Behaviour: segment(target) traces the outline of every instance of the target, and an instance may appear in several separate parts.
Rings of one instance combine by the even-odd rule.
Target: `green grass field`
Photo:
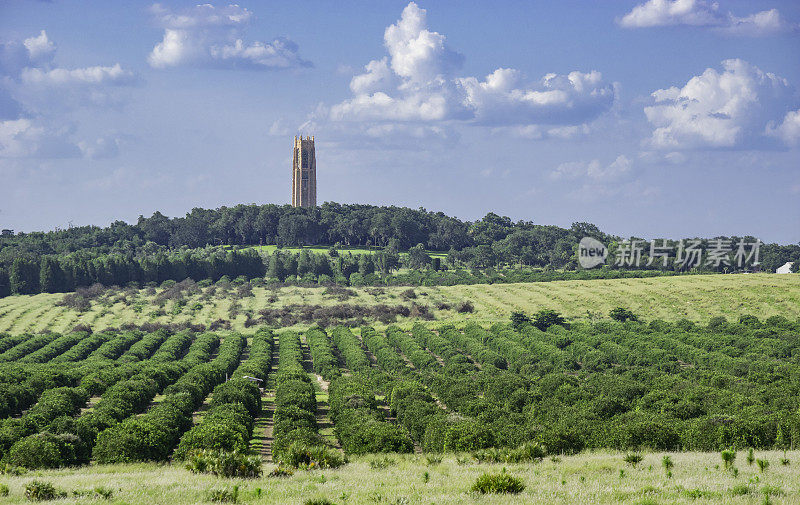
[[[438,287],[414,287],[416,298],[411,300],[402,295],[408,287],[352,288],[353,295],[344,300],[327,293],[324,287],[253,288],[252,295],[235,300],[232,291],[209,296],[206,289],[186,297],[186,306],[178,313],[171,299],[160,307],[154,303],[157,293],[140,290],[92,301],[91,309],[81,312],[56,304],[64,298],[64,294],[41,294],[30,296],[13,296],[0,299],[0,332],[18,333],[50,331],[65,332],[80,324],[87,324],[98,330],[108,327],[119,327],[127,323],[198,323],[207,325],[218,319],[230,321],[232,329],[242,330],[249,314],[257,318],[260,309],[300,305],[332,306],[338,304],[409,306],[413,303],[428,306],[436,320],[457,323],[472,321],[483,323],[506,321],[512,311],[520,310],[530,313],[545,308],[555,309],[571,320],[604,318],[612,308],[619,306],[628,308],[645,320],[660,319],[672,321],[683,318],[703,322],[719,315],[735,321],[741,314],[752,314],[762,319],[774,315],[781,315],[793,320],[800,317],[800,275],[752,274],[748,275],[706,275],[636,279],[619,279],[484,285],[465,285]],[[471,313],[458,313],[455,309],[459,302],[471,301],[475,310]],[[400,325],[412,324],[413,318],[399,318]],[[238,311],[231,312],[231,305],[238,305]],[[440,309],[443,303],[451,309]]]
[[[371,248],[355,246],[351,247],[345,246],[336,248],[339,254],[374,254],[384,249],[380,247]],[[288,253],[298,253],[304,249],[317,254],[328,254],[331,246],[306,246],[302,248],[296,247],[286,247],[280,250]],[[250,246],[244,248],[249,249],[254,249],[263,254],[272,254],[278,247],[274,245]],[[443,260],[447,258],[447,253],[439,251],[427,251],[428,255],[432,257],[437,257]],[[400,252],[401,257],[408,253]]]
[[[786,453],[791,463],[786,466],[779,464],[784,453],[764,451],[756,454],[772,463],[762,474],[756,465],[748,466],[742,452],[737,459],[738,477],[722,469],[719,453],[672,453],[672,478],[667,478],[661,462],[664,453],[645,454],[643,461],[635,468],[623,462],[623,454],[610,452],[589,453],[544,460],[540,463],[499,465],[474,463],[468,456],[447,455],[440,463],[426,461],[425,455],[373,455],[356,459],[337,470],[300,471],[290,477],[247,480],[225,479],[191,473],[178,465],[137,464],[92,466],[88,468],[36,471],[18,477],[0,476],[0,482],[9,486],[10,493],[2,503],[29,503],[23,497],[25,484],[35,479],[51,482],[57,488],[67,492],[92,490],[96,485],[111,489],[115,493],[109,503],[137,505],[154,504],[182,505],[208,502],[208,490],[239,486],[239,503],[301,505],[312,499],[324,498],[337,505],[380,504],[637,504],[641,505],[722,503],[729,504],[790,504],[800,502],[800,451]],[[526,487],[519,495],[480,495],[469,491],[472,484],[484,472],[498,473],[505,467],[507,472],[522,479]],[[69,498],[52,503],[105,503],[97,498]],[[266,474],[273,465],[265,465]]]

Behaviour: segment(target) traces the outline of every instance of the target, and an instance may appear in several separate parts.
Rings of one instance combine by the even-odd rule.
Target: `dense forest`
[[[576,249],[580,239],[589,235],[610,247],[609,266],[614,264],[613,250],[622,238],[603,233],[593,223],[575,223],[569,228],[516,221],[491,213],[473,223],[423,209],[327,203],[315,208],[294,208],[288,205],[240,205],[212,210],[195,208],[184,217],[171,219],[158,212],[147,218],[140,216],[135,225],[117,221],[106,227],[86,226],[48,232],[18,233],[5,229],[0,236],[0,296],[46,292],[64,292],[96,283],[108,285],[142,284],[167,280],[202,279],[271,277],[285,283],[294,281],[351,284],[354,272],[360,284],[440,284],[490,282],[503,282],[620,276],[611,266],[591,272],[579,272]],[[760,269],[771,272],[788,261],[800,261],[800,245],[763,244],[760,253]],[[242,246],[276,243],[280,248],[316,245],[332,246],[329,256],[279,251],[267,256]],[[670,259],[666,266],[657,260],[648,266],[648,248],[643,249],[641,268],[655,274],[687,271]],[[381,249],[375,254],[339,254],[339,249],[348,247],[369,247]],[[734,265],[702,266],[690,273],[737,271]],[[446,261],[428,255],[429,251],[447,252]],[[400,276],[392,274],[400,268],[407,269]],[[734,245],[739,237],[728,237]]]

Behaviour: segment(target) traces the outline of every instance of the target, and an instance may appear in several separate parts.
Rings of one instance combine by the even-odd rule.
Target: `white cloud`
[[[234,4],[223,7],[215,7],[209,4],[200,5],[175,13],[156,3],[151,10],[157,22],[165,29],[162,41],[155,46],[148,57],[149,64],[155,68],[164,68],[180,66],[194,66],[224,68],[269,69],[284,69],[310,66],[311,64],[300,57],[297,44],[285,38],[279,37],[270,42],[245,42],[241,37],[242,30],[252,18],[252,13],[246,9]]]
[[[603,81],[602,75],[596,71],[585,73],[574,71],[567,75],[547,74],[534,86],[521,86],[521,76],[517,70],[501,68],[486,77],[484,81],[479,81],[473,77],[459,79],[458,83],[465,93],[465,105],[474,112],[475,121],[484,124],[578,124],[595,118],[612,107],[615,97],[615,92],[613,86]]]
[[[56,158],[85,156],[93,159],[118,155],[118,142],[111,138],[101,138],[91,142],[73,140],[77,126],[65,115],[79,107],[119,105],[123,100],[119,90],[137,83],[138,79],[134,73],[125,69],[118,63],[108,66],[101,65],[70,69],[58,67],[54,62],[56,47],[43,29],[39,35],[25,39],[21,42],[11,41],[0,43],[0,119],[6,119],[0,123],[0,158]]]
[[[764,72],[743,60],[731,59],[722,62],[723,72],[708,67],[701,75],[692,77],[683,88],[673,87],[652,92],[655,104],[644,108],[647,118],[655,127],[650,139],[651,146],[662,149],[757,147],[764,139],[765,126],[771,121],[783,116],[794,100],[792,88],[786,80],[773,74]]]
[[[78,84],[101,85],[127,85],[136,82],[136,76],[130,71],[124,70],[119,63],[112,66],[97,66],[73,69],[56,68],[51,70],[43,70],[39,68],[24,68],[19,76],[23,84],[28,85],[60,86]]]
[[[104,159],[113,158],[119,155],[121,139],[117,137],[103,137],[95,139],[94,141],[82,141],[78,143],[78,145],[84,157],[91,159]]]
[[[650,0],[636,6],[618,21],[621,26],[627,28],[640,28],[664,26],[690,26],[711,28],[723,33],[745,36],[765,36],[787,31],[793,29],[792,25],[784,20],[776,9],[766,10],[744,17],[738,17],[729,12],[721,12],[717,3],[704,0]]]
[[[45,31],[43,29],[38,36],[27,38],[20,43],[19,41],[10,41],[0,42],[0,75],[11,76],[17,76],[21,70],[27,67],[45,67],[51,65],[55,52],[56,48],[55,44],[50,41]]]
[[[380,60],[373,60],[364,67],[366,71],[364,74],[355,75],[352,79],[350,84],[350,88],[353,93],[357,95],[367,95],[379,91],[383,91],[390,90],[396,86],[397,81],[387,62],[387,57]]]
[[[491,134],[498,136],[510,136],[516,138],[535,140],[553,139],[560,140],[574,140],[588,135],[593,129],[587,124],[551,127],[535,124],[530,125],[492,127]]]
[[[38,36],[25,39],[23,43],[28,52],[30,61],[40,64],[44,63],[48,63],[53,59],[56,49],[55,44],[50,41],[44,29],[40,33]]]
[[[30,119],[20,119],[0,122],[0,158],[60,158],[80,156],[81,152],[78,146],[69,140],[71,133],[70,129],[64,128],[56,130],[45,126]]]
[[[119,63],[108,66],[94,66],[70,69],[58,67],[54,62],[56,46],[48,37],[43,29],[38,36],[25,39],[22,43],[13,41],[0,44],[0,117],[16,119],[28,114],[46,115],[88,105],[118,105],[122,100],[117,89],[138,83],[138,77],[132,72],[123,68]]]
[[[426,11],[418,7],[415,2],[410,2],[403,11],[400,20],[395,24],[389,26],[385,31],[384,42],[390,56],[392,70],[400,77],[405,80],[405,86],[424,86],[448,77],[463,64],[463,57],[445,45],[445,36],[427,29]]]
[[[800,145],[800,109],[787,112],[781,123],[776,126],[773,122],[767,125],[766,133],[771,136],[777,137],[790,146],[795,146]]]
[[[403,9],[400,19],[385,29],[384,42],[388,56],[370,61],[364,68],[365,72],[353,77],[350,84],[353,97],[331,106],[327,119],[334,122],[412,122],[435,123],[452,120],[497,127],[516,126],[520,129],[516,134],[527,138],[560,137],[573,137],[584,131],[585,124],[610,109],[616,97],[615,86],[604,81],[600,72],[572,72],[566,75],[547,74],[537,82],[529,84],[517,69],[499,68],[482,79],[456,76],[464,58],[448,46],[444,35],[427,28],[426,11],[412,2]]]
[[[631,173],[632,169],[632,162],[626,155],[619,155],[614,161],[604,166],[599,160],[595,159],[588,161],[566,162],[561,164],[550,173],[550,179],[559,180],[563,179],[572,180],[581,178],[596,181],[604,181],[617,180]]]
[[[234,26],[246,24],[252,17],[252,12],[235,4],[222,7],[215,7],[210,4],[200,4],[179,13],[173,13],[160,4],[154,4],[149,10],[161,25],[167,28],[184,29],[211,26]]]

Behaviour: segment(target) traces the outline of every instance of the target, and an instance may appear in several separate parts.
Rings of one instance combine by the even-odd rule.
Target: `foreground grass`
[[[177,465],[131,464],[33,472],[18,477],[0,476],[0,482],[9,486],[10,494],[2,503],[27,503],[23,497],[25,484],[35,479],[48,481],[64,491],[89,490],[100,485],[115,491],[110,503],[178,505],[207,502],[207,492],[212,489],[239,487],[239,503],[302,505],[306,500],[325,498],[336,504],[498,504],[502,503],[621,504],[668,504],[711,503],[744,504],[764,503],[766,494],[770,504],[800,503],[800,450],[787,453],[791,465],[780,465],[783,452],[757,452],[757,457],[769,460],[771,464],[763,474],[756,465],[748,466],[742,451],[737,459],[738,477],[722,469],[719,453],[674,453],[670,455],[674,463],[672,478],[667,478],[661,464],[663,453],[649,453],[635,468],[623,462],[623,454],[611,452],[590,453],[545,460],[539,463],[502,465],[476,464],[468,457],[447,456],[439,463],[427,461],[424,455],[372,455],[360,458],[337,470],[298,472],[292,477],[237,480],[192,474]],[[520,495],[478,495],[469,491],[472,485],[483,472],[500,472],[503,467],[511,474],[522,479],[526,487]],[[97,499],[70,497],[57,503],[103,503]],[[272,465],[265,465],[265,474],[272,470]]]
[[[606,318],[613,307],[627,307],[645,320],[660,319],[672,321],[684,318],[703,323],[718,315],[735,321],[741,314],[751,314],[763,318],[780,315],[794,320],[800,316],[800,275],[754,274],[701,275],[636,279],[617,279],[483,285],[468,285],[412,288],[416,296],[413,300],[403,296],[409,287],[351,288],[353,295],[344,300],[328,293],[324,287],[253,288],[253,295],[236,300],[232,292],[216,294],[207,300],[198,294],[187,297],[187,307],[175,314],[172,300],[162,307],[154,305],[155,296],[142,289],[122,301],[93,302],[89,310],[82,312],[57,305],[64,294],[42,294],[30,296],[13,296],[0,299],[0,332],[16,333],[49,331],[66,332],[78,324],[87,324],[99,330],[131,323],[139,325],[148,322],[167,324],[188,322],[208,325],[218,319],[229,321],[233,330],[244,330],[248,314],[258,319],[258,311],[264,308],[278,308],[290,305],[311,305],[330,306],[343,303],[369,306],[379,304],[411,306],[411,302],[427,306],[436,319],[456,324],[473,321],[485,324],[507,320],[512,311],[519,310],[531,313],[544,308],[555,309],[571,320]],[[469,300],[476,309],[471,313],[458,313],[455,309],[460,302]],[[402,318],[397,321],[402,326],[412,324],[413,318]],[[188,309],[196,303],[202,307],[197,310]],[[232,305],[239,306],[235,312],[230,311]],[[450,309],[441,309],[443,303],[449,305]]]

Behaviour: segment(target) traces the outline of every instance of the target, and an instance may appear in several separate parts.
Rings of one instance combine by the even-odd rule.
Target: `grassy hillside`
[[[446,456],[440,464],[429,464],[423,455],[364,456],[337,470],[299,472],[289,478],[264,478],[252,480],[232,480],[192,474],[177,465],[168,466],[149,464],[95,466],[88,468],[41,471],[17,477],[3,476],[0,481],[10,487],[10,494],[2,503],[29,503],[23,498],[24,486],[34,479],[48,481],[63,491],[90,491],[99,485],[114,491],[111,503],[126,503],[132,505],[159,503],[178,505],[208,502],[208,490],[239,487],[239,503],[303,505],[307,500],[325,498],[338,505],[427,503],[448,504],[554,503],[571,504],[675,504],[708,503],[744,504],[763,503],[786,504],[800,502],[800,451],[787,453],[792,464],[783,467],[779,462],[784,453],[764,452],[757,455],[772,462],[763,474],[755,465],[747,466],[743,452],[737,457],[738,477],[722,470],[719,453],[672,453],[671,457],[675,465],[672,478],[667,480],[661,462],[663,453],[646,454],[636,469],[623,462],[623,454],[604,452],[567,456],[534,464],[505,464],[507,472],[522,479],[527,488],[519,495],[477,495],[469,491],[478,476],[485,472],[501,472],[503,465],[476,464],[467,457]],[[70,498],[57,503],[102,503],[95,498]]]
[[[255,287],[244,292],[235,286],[213,286],[174,293],[158,288],[108,291],[94,299],[83,310],[61,305],[65,294],[42,294],[30,296],[13,296],[0,299],[0,332],[16,333],[49,331],[64,332],[79,324],[87,324],[96,329],[146,323],[191,323],[208,325],[215,321],[229,322],[232,329],[244,329],[249,316],[254,321],[264,309],[295,314],[303,305],[330,309],[350,304],[365,309],[381,304],[391,307],[419,305],[427,308],[436,320],[458,323],[470,320],[485,323],[506,320],[513,310],[533,312],[543,308],[556,309],[570,319],[593,319],[607,317],[609,310],[618,306],[627,307],[646,320],[656,319],[675,320],[683,318],[703,322],[715,316],[724,316],[733,321],[743,314],[752,314],[764,318],[774,315],[782,315],[793,320],[800,317],[800,275],[753,274],[749,275],[707,275],[635,279],[620,279],[484,285],[469,285],[410,288],[404,287],[329,289],[322,287]],[[473,313],[460,313],[456,309],[463,301],[470,301],[474,307]],[[398,324],[410,323],[414,318],[399,316]],[[298,326],[309,326],[300,320]]]

